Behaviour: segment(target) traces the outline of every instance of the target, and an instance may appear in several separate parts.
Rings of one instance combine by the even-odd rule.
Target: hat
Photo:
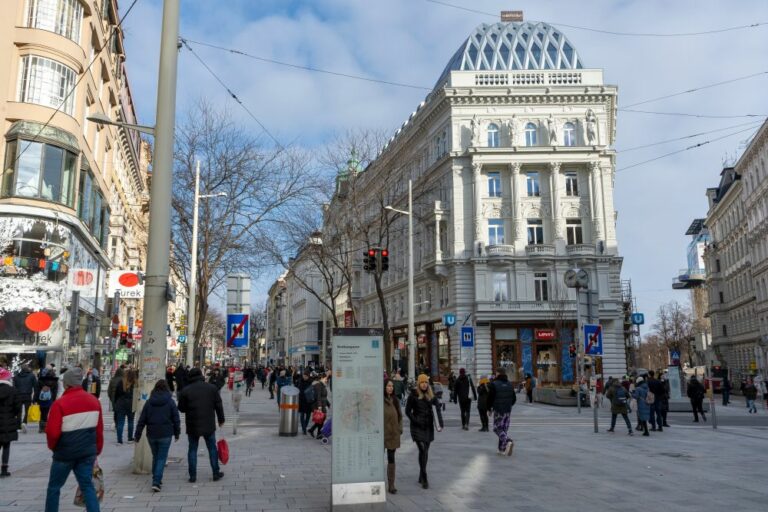
[[[202,371],[198,368],[192,368],[189,372],[188,376],[190,379],[195,377],[202,376]]]
[[[82,385],[83,375],[82,369],[78,367],[75,367],[70,369],[64,374],[63,379],[63,384],[65,388],[69,387],[73,387]]]
[[[459,374],[461,375],[465,375],[466,372],[464,368],[462,368],[459,370]]]
[[[482,375],[479,381],[479,384],[487,384],[489,383],[489,379],[487,375]]]
[[[0,368],[0,380],[5,381],[11,381],[12,379],[12,375],[10,371],[5,368]]]
[[[640,384],[640,383],[644,382],[644,381],[643,377],[638,377],[636,380],[636,384]]]
[[[428,376],[425,374],[420,374],[417,379],[418,384],[425,383],[429,383],[429,376]]]

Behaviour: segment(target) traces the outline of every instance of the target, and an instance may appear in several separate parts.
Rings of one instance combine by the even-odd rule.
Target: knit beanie
[[[83,372],[81,368],[75,367],[70,369],[64,374],[63,379],[63,383],[64,387],[74,387],[82,385],[83,376]]]
[[[6,381],[10,382],[12,379],[12,375],[10,371],[9,371],[5,368],[0,368],[0,381]]]
[[[417,380],[418,384],[425,383],[429,383],[429,376],[428,376],[425,374],[420,374]]]

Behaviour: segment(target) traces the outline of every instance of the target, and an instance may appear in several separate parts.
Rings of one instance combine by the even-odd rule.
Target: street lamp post
[[[409,306],[408,311],[408,374],[409,378],[415,379],[415,350],[416,346],[415,333],[414,306],[414,275],[413,252],[413,216],[412,193],[412,180],[408,179],[408,211],[399,210],[387,205],[385,209],[408,216],[408,302]]]
[[[196,303],[197,269],[198,235],[199,200],[204,198],[221,197],[228,196],[225,192],[214,194],[199,195],[200,165],[199,159],[196,164],[195,190],[193,204],[193,222],[190,277],[187,323],[188,327],[188,336],[186,350],[186,365],[192,367],[194,363],[194,359],[195,345],[197,340],[196,331]]]

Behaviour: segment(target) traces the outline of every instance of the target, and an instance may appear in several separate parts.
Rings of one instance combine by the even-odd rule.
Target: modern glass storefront
[[[575,364],[571,359],[568,346],[574,341],[574,326],[569,326],[558,329],[542,324],[498,324],[491,324],[493,368],[505,368],[509,379],[516,384],[523,382],[527,374],[534,375],[540,385],[551,385],[570,384],[574,382]]]

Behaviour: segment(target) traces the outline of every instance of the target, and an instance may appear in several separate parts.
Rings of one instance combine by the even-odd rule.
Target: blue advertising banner
[[[522,328],[520,331],[520,339],[522,343],[522,361],[524,373],[534,376],[532,349],[531,343],[533,339],[533,329],[527,328]]]
[[[569,329],[561,329],[560,333],[561,349],[561,368],[563,382],[574,382],[574,366],[573,366],[569,351],[569,347],[573,340],[573,330]]]

